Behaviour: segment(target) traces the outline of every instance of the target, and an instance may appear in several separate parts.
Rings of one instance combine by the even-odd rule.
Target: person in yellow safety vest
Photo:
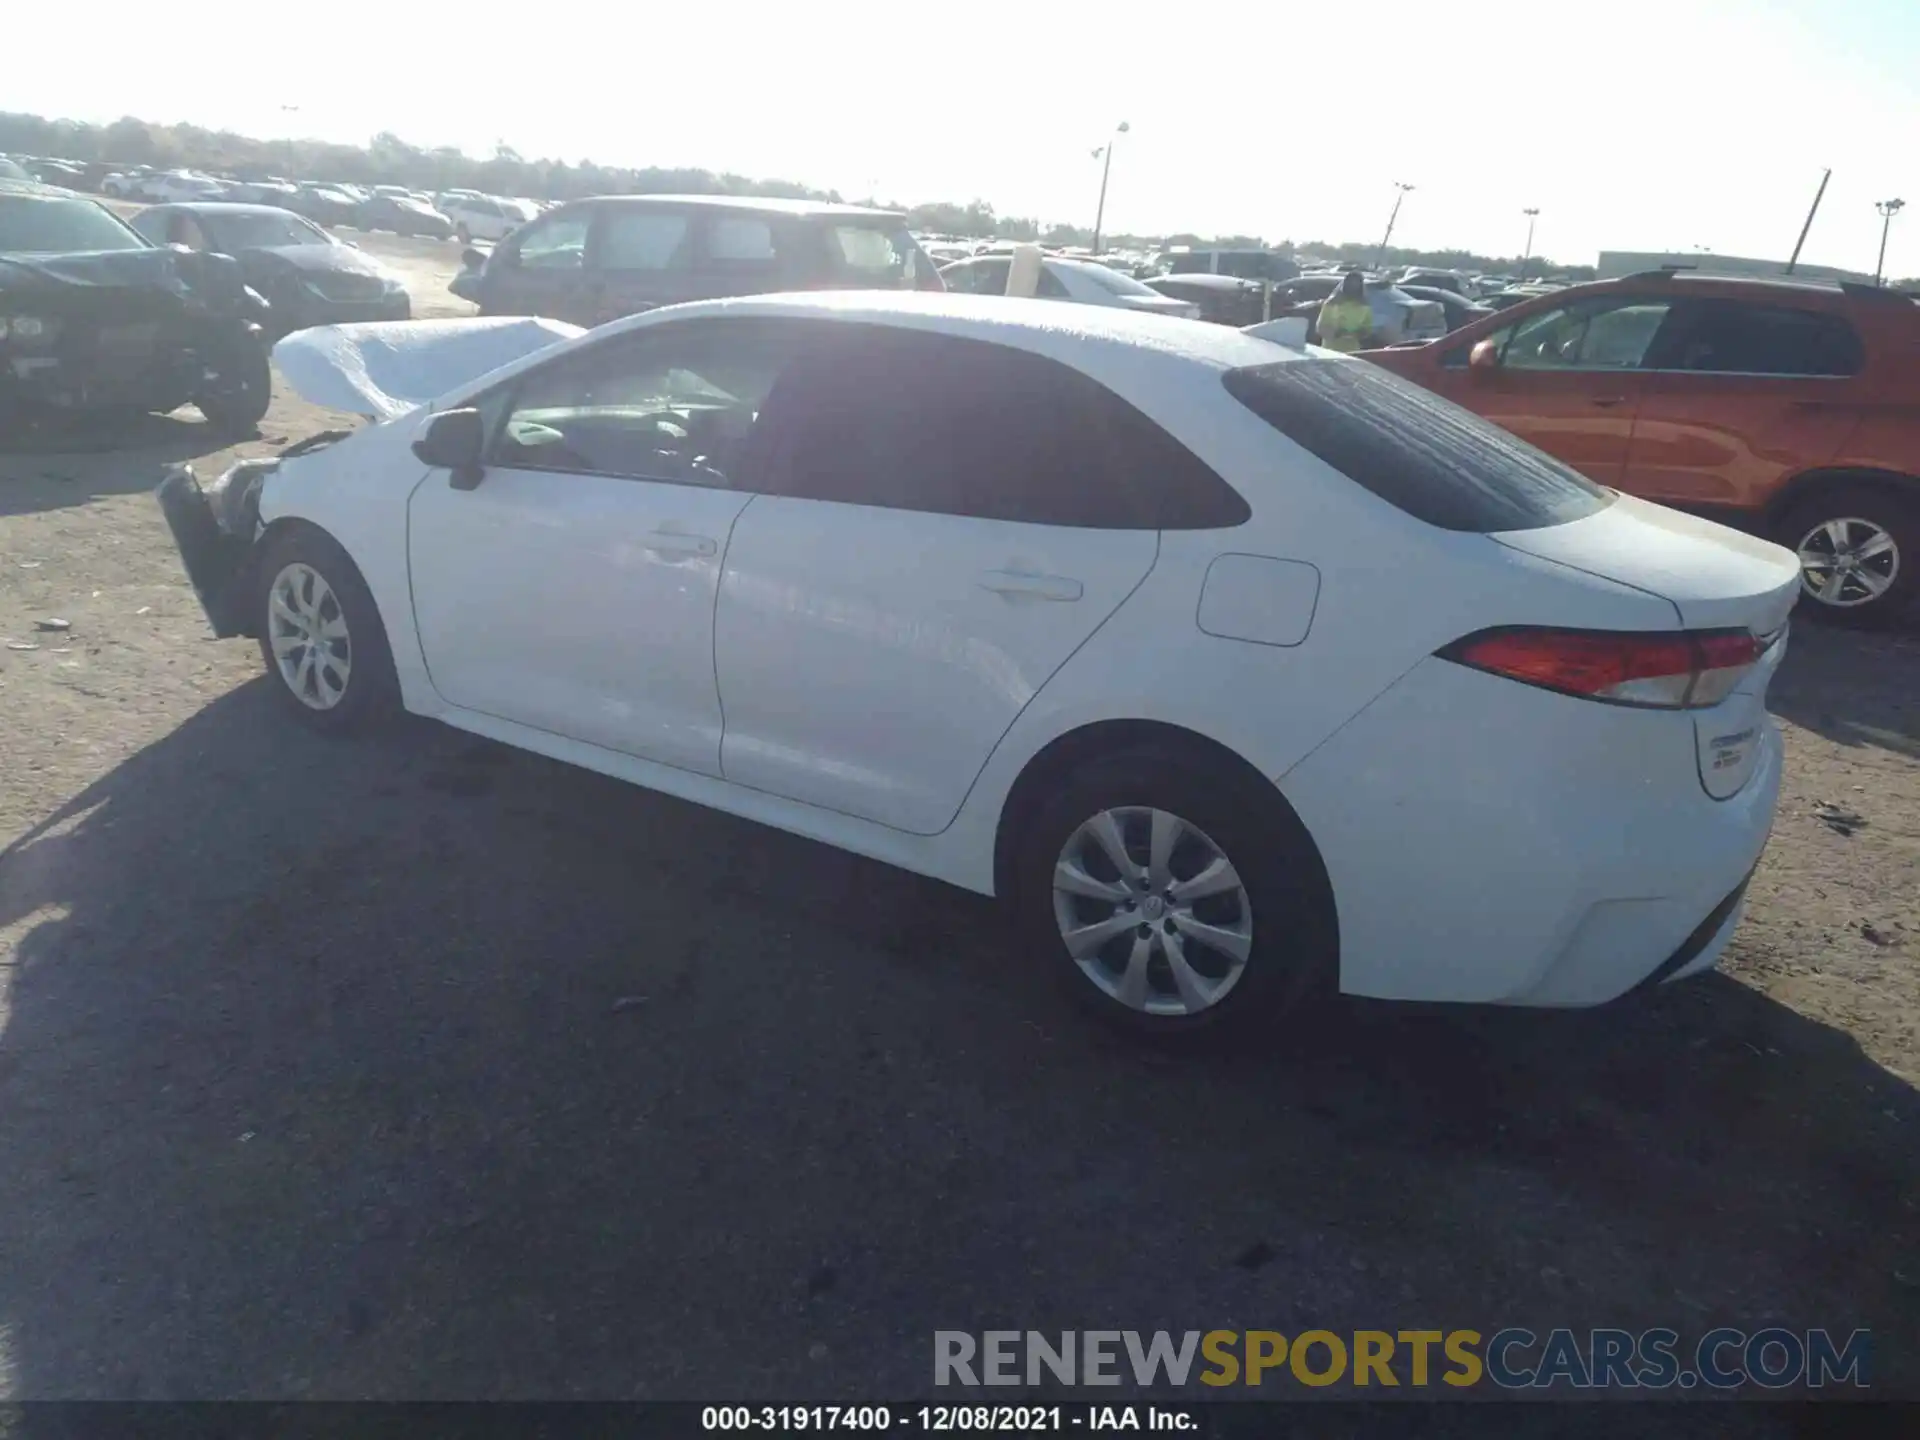
[[[1340,287],[1320,308],[1317,324],[1320,345],[1338,351],[1351,353],[1366,348],[1372,337],[1374,317],[1365,293],[1364,278],[1359,270],[1350,270],[1343,277]]]

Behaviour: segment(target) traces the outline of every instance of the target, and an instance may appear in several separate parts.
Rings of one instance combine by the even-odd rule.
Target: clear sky
[[[1835,169],[1805,259],[1871,271],[1880,232],[1874,201],[1900,195],[1915,203],[1893,226],[1888,272],[1920,276],[1920,0],[1369,0],[1364,4],[1027,4],[828,6],[748,0],[702,5],[409,3],[405,0],[199,0],[190,11],[130,4],[86,13],[112,25],[113,45],[75,42],[73,11],[23,4],[8,19],[0,108],[104,122],[126,113],[273,136],[296,134],[363,143],[380,129],[485,155],[499,139],[530,156],[701,167],[798,181],[898,201],[986,199],[1001,212],[1091,223],[1100,173],[1090,152],[1124,119],[1108,202],[1108,230],[1248,232],[1276,239],[1372,240],[1382,232],[1397,180],[1413,184],[1395,235],[1406,244],[1515,254],[1526,236],[1522,207],[1540,207],[1537,249],[1564,262],[1591,262],[1600,248],[1786,255],[1825,165]]]

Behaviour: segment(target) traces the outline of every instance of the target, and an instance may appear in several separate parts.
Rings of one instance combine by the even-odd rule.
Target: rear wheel
[[[281,701],[306,723],[322,731],[344,733],[390,716],[398,707],[398,686],[382,620],[365,582],[343,549],[320,531],[303,527],[282,533],[258,558],[255,618],[261,653]]]
[[[1776,531],[1776,538],[1799,556],[1806,609],[1837,624],[1871,625],[1895,619],[1908,609],[1920,588],[1920,499],[1892,488],[1857,484],[1834,484],[1795,504]]]
[[[1324,871],[1312,841],[1280,796],[1252,794],[1242,778],[1176,748],[1152,745],[1113,754],[1082,765],[1057,782],[1021,826],[1009,895],[1022,936],[1072,998],[1099,1017],[1141,1035],[1170,1039],[1223,1025],[1239,1027],[1276,1020],[1315,994],[1331,990],[1337,974],[1337,943]]]

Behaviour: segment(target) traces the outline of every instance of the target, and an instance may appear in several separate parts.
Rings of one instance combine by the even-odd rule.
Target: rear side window
[[[1038,524],[1110,529],[1215,528],[1241,524],[1251,513],[1242,497],[1174,437],[1110,391],[1077,370],[1029,352],[983,341],[863,325],[837,325],[785,375],[768,404],[765,489],[772,493],[835,502]]]
[[[1836,314],[1793,308],[1759,305],[1736,300],[1704,300],[1683,304],[1669,354],[1653,360],[1655,367],[1713,373],[1844,378],[1859,373],[1863,357],[1861,341],[1846,319]]]
[[[1361,360],[1306,359],[1233,370],[1224,379],[1229,393],[1281,433],[1375,495],[1414,517],[1445,530],[1482,533],[1547,527],[1591,515],[1611,503],[1611,493],[1515,437],[1442,398]]]

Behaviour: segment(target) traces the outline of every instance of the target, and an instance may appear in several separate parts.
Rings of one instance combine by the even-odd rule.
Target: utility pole
[[[1831,175],[1831,167],[1823,171],[1823,176],[1787,266],[1785,273],[1792,274],[1794,270]]]
[[[1104,207],[1107,191],[1114,140],[1110,141],[1092,153],[1103,159],[1102,177],[1091,249],[1094,255],[1101,253],[1101,238],[1104,215]],[[1115,137],[1127,133],[1130,128],[1128,122],[1121,121],[1115,131]]]
[[[1376,261],[1376,269],[1383,267],[1385,262],[1385,254],[1404,196],[1416,187],[1403,182],[1394,182],[1397,192]]]
[[[1883,226],[1875,274],[1875,286],[1883,284],[1884,260],[1891,219],[1904,207],[1905,201],[1898,198],[1876,203],[1876,209],[1883,219]]]
[[[1525,251],[1522,260],[1518,279],[1521,283],[1525,282],[1528,263],[1530,259],[1535,233],[1535,223],[1540,212],[1539,207],[1529,207],[1521,211],[1529,220]]]

